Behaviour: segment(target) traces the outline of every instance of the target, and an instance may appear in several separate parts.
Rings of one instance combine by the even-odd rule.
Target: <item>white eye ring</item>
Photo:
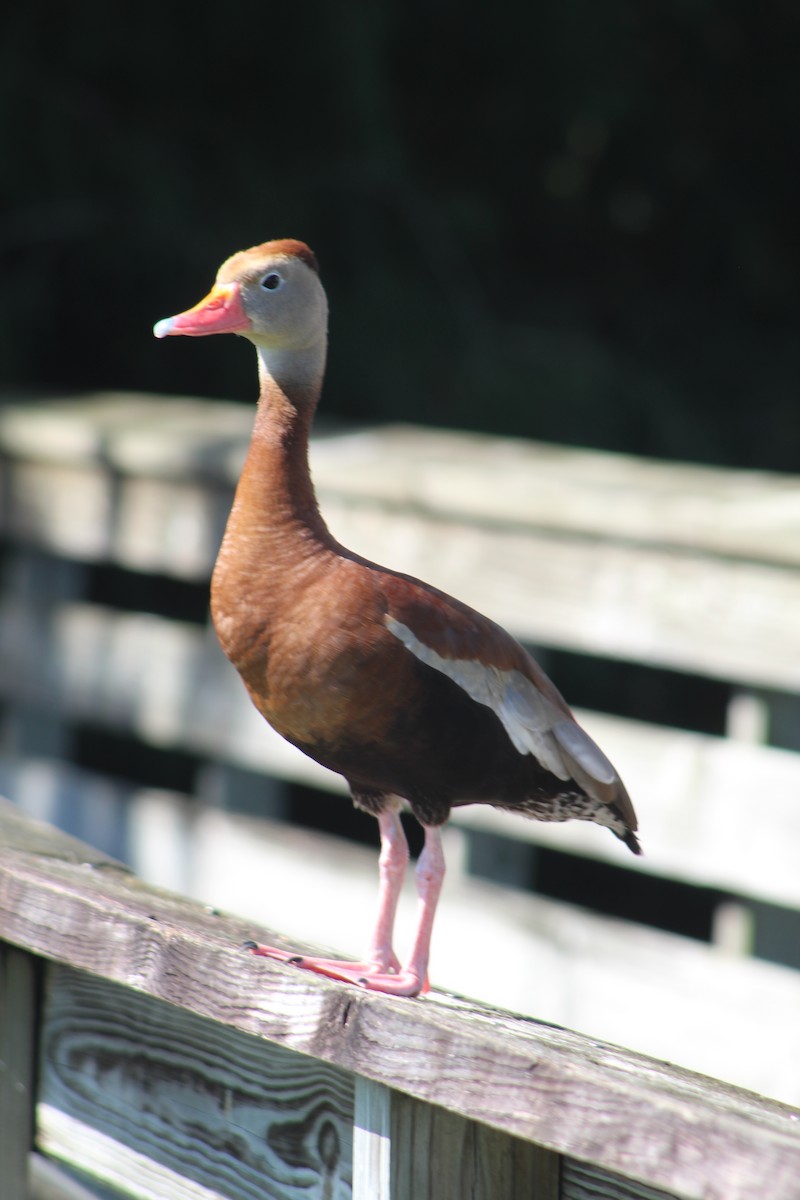
[[[270,271],[260,280],[260,285],[264,290],[271,291],[276,291],[283,287],[285,280],[277,271]]]

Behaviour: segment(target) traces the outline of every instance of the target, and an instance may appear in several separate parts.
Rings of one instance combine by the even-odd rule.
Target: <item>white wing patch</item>
[[[456,683],[474,700],[492,709],[501,722],[516,750],[522,754],[532,754],[542,766],[560,779],[567,780],[572,774],[565,762],[559,742],[566,739],[556,736],[553,729],[569,723],[521,672],[514,670],[505,671],[476,661],[443,658],[423,642],[406,626],[388,614],[385,618],[386,626],[418,660],[446,675]],[[564,744],[568,754],[575,751]]]
[[[553,733],[561,748],[568,756],[572,769],[572,776],[593,795],[597,784],[614,788],[619,782],[616,771],[610,761],[584,730],[573,721],[562,718],[553,725]]]

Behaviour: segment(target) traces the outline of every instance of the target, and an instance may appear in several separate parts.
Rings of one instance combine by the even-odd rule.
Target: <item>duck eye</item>
[[[261,287],[267,290],[276,290],[283,286],[284,280],[282,276],[278,273],[273,271],[265,275],[261,281]]]

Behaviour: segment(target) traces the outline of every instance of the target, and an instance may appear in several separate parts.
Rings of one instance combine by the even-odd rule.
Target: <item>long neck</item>
[[[322,558],[331,554],[336,544],[319,513],[308,466],[308,438],[324,371],[325,344],[306,352],[299,361],[259,351],[260,397],[250,444],[212,580],[212,613],[224,646],[223,627],[234,626],[239,630],[256,607],[263,619],[271,603],[277,605],[294,580]]]
[[[325,341],[301,355],[281,356],[275,352],[268,354],[259,350],[260,395],[250,447],[237,492],[237,505],[244,504],[250,521],[276,550],[285,544],[287,552],[298,554],[312,552],[318,544],[328,547],[332,540],[319,512],[308,465],[308,448],[311,426],[321,387],[325,361]]]

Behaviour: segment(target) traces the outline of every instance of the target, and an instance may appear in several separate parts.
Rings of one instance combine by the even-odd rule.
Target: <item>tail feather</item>
[[[616,836],[621,839],[635,855],[641,856],[643,853],[640,844],[636,835],[632,830],[628,829],[623,834],[617,833]]]
[[[553,724],[552,731],[560,748],[567,768],[574,779],[590,796],[608,806],[626,828],[627,834],[618,834],[634,853],[642,853],[634,834],[638,826],[635,812],[625,787],[616,770],[605,755],[581,726],[573,719],[564,718]]]

